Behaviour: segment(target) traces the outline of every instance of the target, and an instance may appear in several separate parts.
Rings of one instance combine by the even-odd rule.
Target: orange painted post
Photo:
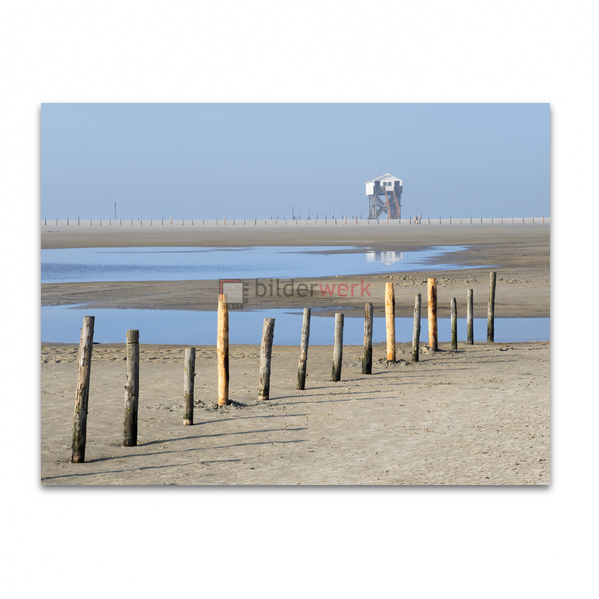
[[[429,346],[434,352],[438,351],[437,320],[437,283],[436,278],[428,278],[427,284],[428,304],[428,322],[429,342]]]
[[[396,358],[395,339],[395,303],[393,283],[386,283],[385,296],[386,335],[387,345],[387,360],[390,361],[395,362]]]

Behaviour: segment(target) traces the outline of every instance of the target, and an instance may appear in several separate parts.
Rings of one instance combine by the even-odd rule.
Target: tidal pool
[[[440,270],[468,268],[464,265],[442,263],[442,255],[456,253],[466,248],[461,246],[443,246],[417,251],[402,251],[399,244],[397,248],[384,251],[344,246],[324,247],[296,247],[204,248],[196,247],[187,248],[177,247],[59,249],[41,250],[41,283],[97,282],[104,281],[164,281],[210,279],[323,277],[337,275],[343,276],[424,270],[431,269]]]
[[[216,312],[189,311],[96,309],[92,307],[53,306],[41,308],[41,340],[48,342],[78,343],[84,315],[95,315],[94,341],[102,343],[124,342],[127,329],[138,329],[140,333],[140,342],[156,344],[214,345],[216,341],[217,319]],[[230,344],[260,344],[263,322],[266,317],[275,318],[274,345],[299,345],[302,325],[302,311],[274,309],[253,311],[231,310],[229,316]],[[550,329],[549,318],[497,318],[495,322],[495,342],[549,341]],[[332,345],[334,333],[334,317],[319,316],[313,311],[311,320],[310,343],[317,345]],[[363,344],[364,324],[363,318],[347,316],[344,320],[344,345],[359,345]],[[401,342],[411,342],[413,322],[412,318],[396,318],[396,341]],[[385,341],[385,317],[375,317],[373,325],[373,343]],[[450,319],[438,319],[438,338],[440,342],[451,341]],[[486,319],[474,319],[474,341],[486,342]],[[466,341],[466,319],[458,319],[458,337],[460,344]],[[425,344],[428,340],[427,320],[423,319],[421,325],[421,341]]]

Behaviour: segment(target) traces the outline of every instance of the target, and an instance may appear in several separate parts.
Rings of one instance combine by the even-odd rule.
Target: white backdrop
[[[595,363],[596,320],[579,314],[593,296],[596,249],[592,228],[597,220],[596,188],[590,183],[598,162],[596,92],[597,4],[576,0],[567,3],[446,1],[388,2],[234,0],[220,3],[112,0],[103,2],[10,0],[2,4],[0,20],[0,140],[4,273],[2,354],[3,400],[2,434],[4,586],[10,596],[34,596],[39,592],[84,592],[87,597],[114,595],[175,596],[184,591],[229,597],[388,596],[407,592],[416,597],[555,597],[587,595],[597,557],[597,389],[589,386]],[[44,102],[117,102],[551,102],[552,135],[552,485],[548,488],[330,488],[308,489],[235,488],[59,489],[40,486],[39,359],[39,141],[40,105]],[[571,321],[574,312],[585,327],[573,336]],[[375,32],[385,29],[386,37],[376,41]]]

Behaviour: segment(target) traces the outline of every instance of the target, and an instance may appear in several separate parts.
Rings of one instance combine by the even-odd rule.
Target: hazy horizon
[[[403,179],[402,214],[404,218],[420,213],[431,218],[550,216],[550,104],[43,104],[41,111],[41,218],[113,218],[116,201],[118,218],[167,219],[262,218],[298,216],[351,213],[368,216],[364,182],[387,172]]]

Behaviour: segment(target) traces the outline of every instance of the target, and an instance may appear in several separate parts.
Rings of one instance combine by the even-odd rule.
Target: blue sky
[[[118,218],[268,218],[271,213],[290,218],[292,207],[303,216],[328,213],[368,214],[364,181],[388,172],[403,179],[403,217],[418,214],[440,217],[550,215],[550,104],[43,104],[41,111],[41,218],[112,218],[116,201]]]

